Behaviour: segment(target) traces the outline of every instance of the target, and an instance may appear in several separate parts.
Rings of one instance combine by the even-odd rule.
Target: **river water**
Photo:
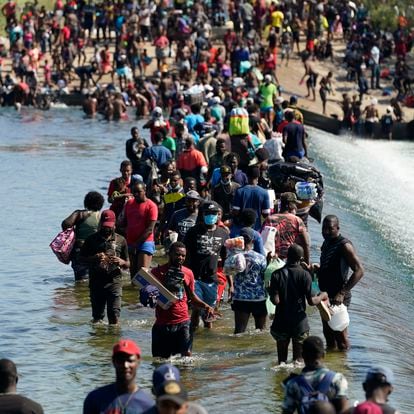
[[[0,111],[0,162],[2,229],[1,250],[0,356],[14,359],[20,372],[19,391],[42,403],[47,413],[62,414],[80,413],[84,396],[93,388],[112,381],[114,375],[110,360],[112,344],[121,336],[135,339],[142,347],[143,357],[138,380],[141,386],[149,390],[154,363],[150,351],[150,332],[154,311],[137,307],[137,292],[129,286],[124,287],[122,326],[118,329],[92,326],[87,286],[74,284],[71,269],[57,261],[48,245],[59,230],[61,220],[82,205],[84,195],[93,189],[105,194],[109,180],[118,175],[119,165],[125,155],[125,143],[133,122],[111,123],[83,119],[80,109],[70,108],[40,112],[24,109],[20,114],[9,108]],[[336,137],[311,129],[310,150],[316,165],[325,174],[326,190],[325,212],[339,215],[342,233],[352,240],[366,270],[365,276],[355,289],[351,313],[350,335],[353,348],[346,354],[332,352],[327,355],[327,364],[348,376],[351,401],[364,399],[361,385],[366,369],[373,363],[392,367],[396,377],[391,403],[407,414],[414,413],[414,395],[412,391],[414,351],[414,306],[412,298],[414,293],[414,226],[412,210],[414,206],[414,143],[354,140],[348,137]],[[276,363],[275,344],[268,332],[255,333],[252,326],[248,333],[239,337],[232,336],[233,314],[225,304],[222,319],[211,332],[201,330],[195,339],[193,359],[175,361],[182,366],[183,378],[193,399],[197,399],[213,413],[278,413],[283,395],[281,384],[291,368],[273,369]],[[312,256],[316,262],[321,242],[320,225],[311,220]],[[320,317],[310,308],[312,334],[321,334]]]

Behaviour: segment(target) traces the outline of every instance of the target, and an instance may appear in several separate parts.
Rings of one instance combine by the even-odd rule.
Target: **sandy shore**
[[[334,90],[334,94],[328,95],[328,100],[326,108],[326,115],[329,116],[335,115],[342,119],[342,112],[340,104],[342,100],[342,94],[347,92],[350,97],[355,94],[359,96],[358,85],[354,82],[346,82],[346,70],[343,64],[343,59],[345,51],[345,44],[339,40],[335,40],[334,45],[334,57],[333,62],[330,60],[312,62],[315,71],[319,74],[316,92],[316,102],[309,98],[305,98],[308,91],[304,82],[301,86],[299,83],[305,71],[300,59],[296,52],[291,59],[287,68],[284,61],[281,65],[279,60],[277,75],[280,82],[284,89],[283,96],[295,95],[299,98],[298,102],[299,106],[314,112],[322,114],[322,104],[319,94],[319,82],[322,76],[325,76],[331,70],[334,75],[333,84]],[[377,98],[379,115],[383,115],[386,111],[386,107],[390,104],[390,98],[396,95],[395,91],[392,96],[383,96],[381,90],[369,90],[367,95],[363,96],[362,109],[369,104],[372,97]],[[410,121],[414,119],[414,108],[409,108],[403,105],[401,106],[404,113],[404,121]],[[391,86],[393,81],[381,79],[380,83],[382,87]],[[381,66],[391,68],[395,63],[391,60]],[[366,74],[368,83],[370,83],[369,70]],[[303,42],[300,50],[304,48]]]

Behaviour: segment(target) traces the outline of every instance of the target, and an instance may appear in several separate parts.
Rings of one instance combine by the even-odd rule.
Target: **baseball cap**
[[[186,197],[189,199],[200,200],[201,198],[198,192],[194,190],[190,190],[186,193]]]
[[[393,373],[389,368],[378,366],[374,366],[369,369],[366,376],[365,381],[366,382],[374,382],[380,384],[387,384],[392,385],[394,381],[394,377]]]
[[[267,74],[266,74],[264,78],[265,81],[269,81],[269,83],[272,79],[271,75]]]
[[[204,214],[215,214],[219,212],[220,211],[218,207],[215,203],[209,201],[205,201],[202,206],[202,210]]]
[[[289,103],[292,104],[296,104],[298,101],[298,99],[296,95],[292,95],[290,98]]]
[[[173,380],[164,382],[164,383],[160,389],[159,393],[157,395],[157,402],[164,401],[172,401],[180,406],[187,402],[188,395],[181,382]]]
[[[158,395],[162,390],[162,386],[165,382],[170,381],[180,381],[180,374],[179,369],[175,366],[171,364],[163,364],[154,370],[152,378],[153,386],[153,393],[158,396]]]
[[[113,350],[113,356],[114,356],[119,353],[124,353],[130,355],[137,355],[139,358],[141,355],[141,351],[139,347],[133,340],[127,339],[121,339],[114,345]]]
[[[282,202],[289,203],[287,202],[299,203],[299,201],[297,198],[296,194],[292,192],[284,192],[286,193],[282,193],[280,199],[281,197],[281,202]]]
[[[101,216],[100,222],[102,227],[111,227],[111,228],[115,227],[116,219],[115,213],[111,210],[107,209],[109,210],[106,210],[102,211]]]
[[[222,165],[220,168],[220,173],[223,174],[230,174],[232,171],[230,166],[226,165]]]
[[[245,240],[247,242],[251,242],[254,240],[254,236],[255,234],[253,229],[249,227],[245,227],[240,230],[240,236],[242,236]]]

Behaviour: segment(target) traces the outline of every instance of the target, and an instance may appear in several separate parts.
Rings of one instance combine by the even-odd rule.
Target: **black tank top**
[[[348,279],[349,266],[343,255],[343,246],[348,243],[352,243],[341,235],[336,238],[331,240],[325,240],[321,248],[320,267],[318,274],[319,286],[322,291],[326,291],[328,294],[330,299],[333,299],[340,290],[341,290]],[[351,296],[350,292],[348,292],[344,300],[344,304],[347,306],[350,304]]]

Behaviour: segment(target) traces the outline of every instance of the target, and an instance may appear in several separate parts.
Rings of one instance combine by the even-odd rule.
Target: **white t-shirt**
[[[375,64],[379,64],[380,55],[380,51],[378,47],[377,46],[373,46],[370,52],[371,58]]]

